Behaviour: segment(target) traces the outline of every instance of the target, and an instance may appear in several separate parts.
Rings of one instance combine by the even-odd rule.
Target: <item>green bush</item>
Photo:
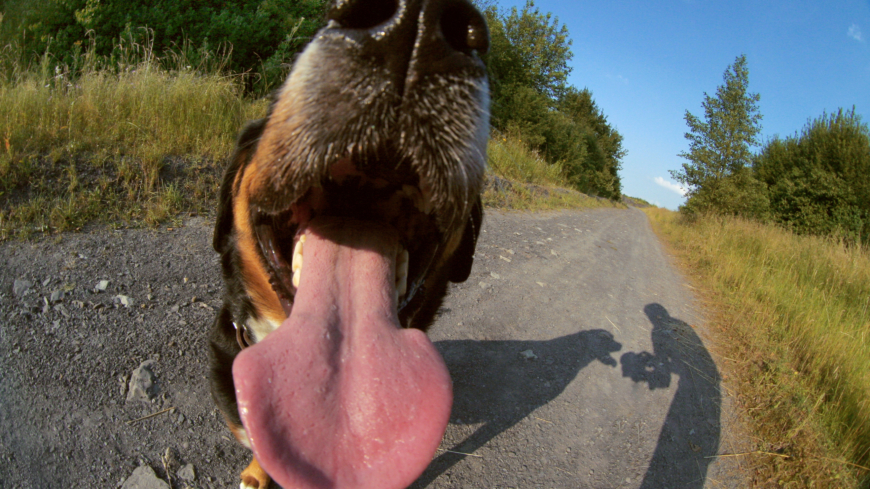
[[[770,220],[771,211],[768,191],[765,185],[754,177],[750,169],[743,168],[719,179],[710,179],[705,186],[699,187],[692,196],[680,209],[683,214],[692,219],[704,214],[716,214],[742,217],[765,222]]]
[[[147,46],[161,56],[167,51],[184,52],[185,57],[196,66],[207,61],[214,51],[225,51],[226,67],[231,73],[257,73],[248,79],[248,88],[264,94],[279,84],[287,73],[285,66],[323,24],[325,0],[225,0],[221,1],[169,0],[10,0],[4,4],[4,17],[0,26],[0,43],[18,45],[26,62],[50,52],[57,61],[72,67],[83,50],[89,49],[112,64],[116,63],[125,55],[117,40]]]
[[[755,175],[770,189],[771,210],[774,220],[800,233],[824,235],[836,235],[850,239],[867,241],[870,237],[870,136],[867,126],[853,108],[850,112],[841,109],[835,114],[826,114],[808,123],[800,134],[784,139],[775,139],[767,143],[754,162]]]

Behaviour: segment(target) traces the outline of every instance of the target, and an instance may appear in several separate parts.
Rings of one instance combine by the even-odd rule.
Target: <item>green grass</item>
[[[118,71],[90,67],[74,80],[62,70],[50,70],[48,60],[35,68],[14,70],[14,75],[0,81],[0,237],[25,236],[35,232],[72,230],[92,221],[132,224],[139,222],[153,224],[167,219],[182,210],[193,211],[205,209],[204,201],[213,198],[225,158],[231,153],[237,132],[245,121],[265,114],[266,102],[245,99],[239,81],[214,73],[206,75],[186,66],[174,71],[161,68],[155,58],[148,55]]]
[[[183,55],[170,53],[160,60],[142,46],[125,46],[129,52],[118,67],[104,68],[101,61],[84,56],[76,63],[80,68],[74,78],[63,68],[55,68],[48,54],[35,66],[21,67],[14,49],[0,50],[0,133],[0,240],[74,230],[95,222],[119,226],[153,225],[178,218],[182,214],[212,212],[223,168],[240,129],[246,121],[264,116],[269,102],[245,97],[242,78],[220,75],[220,59],[208,59],[208,66],[189,67]],[[490,169],[485,201],[488,206],[532,210],[553,208],[614,206],[610,201],[592,198],[569,189],[560,166],[550,165],[515,138],[498,137],[489,146]]]
[[[621,207],[621,205],[605,199],[591,197],[570,188],[570,184],[564,174],[564,170],[559,164],[548,164],[542,157],[532,150],[519,138],[495,133],[490,140],[487,147],[488,167],[487,183],[483,196],[484,204],[489,207],[519,210],[539,210],[569,208]]]
[[[667,240],[679,258],[708,290],[715,317],[714,321],[739,379],[739,399],[760,434],[759,450],[788,456],[758,456],[756,468],[762,487],[868,487],[870,480],[870,424],[870,254],[867,249],[826,238],[795,235],[781,228],[732,218],[706,217],[692,223],[684,222],[678,214],[661,209],[646,210],[657,232]]]

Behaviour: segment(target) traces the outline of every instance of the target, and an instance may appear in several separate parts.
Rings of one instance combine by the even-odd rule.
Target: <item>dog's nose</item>
[[[402,73],[410,77],[436,71],[450,71],[472,65],[479,66],[477,55],[485,53],[489,46],[489,34],[484,16],[467,0],[337,0],[328,14],[329,28],[337,29],[354,42],[359,53],[384,66],[395,74]]]

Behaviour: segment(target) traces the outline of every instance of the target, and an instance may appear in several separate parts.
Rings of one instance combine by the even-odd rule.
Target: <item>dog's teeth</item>
[[[408,250],[402,250],[398,255],[396,261],[396,280],[395,285],[397,300],[402,298],[406,294],[407,290],[409,255]]]
[[[301,277],[301,271],[303,264],[303,247],[306,236],[302,235],[295,245],[291,265],[291,269],[293,273],[292,280],[293,286],[298,288]]]

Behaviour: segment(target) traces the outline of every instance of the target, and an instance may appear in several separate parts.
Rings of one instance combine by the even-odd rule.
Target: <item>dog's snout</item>
[[[353,40],[365,55],[384,60],[386,66],[391,69],[409,69],[417,75],[427,71],[427,65],[435,64],[435,69],[441,71],[450,67],[459,68],[468,63],[459,58],[471,59],[486,52],[489,46],[489,34],[484,16],[467,0],[337,0],[327,15],[332,27],[342,31],[344,35]]]

